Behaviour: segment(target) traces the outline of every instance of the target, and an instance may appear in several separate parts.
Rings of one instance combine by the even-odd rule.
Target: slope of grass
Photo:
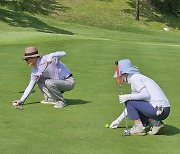
[[[170,14],[164,14],[157,9],[153,7],[148,0],[140,1],[140,21],[134,21],[135,4],[135,0],[120,0],[122,1],[116,0],[73,0],[75,1],[67,0],[56,0],[58,1],[53,0],[41,1],[40,0],[34,1],[30,0],[22,3],[20,3],[17,1],[7,1],[4,8],[9,8],[18,12],[28,12],[32,14],[42,14],[46,16],[51,16],[58,20],[63,21],[98,27],[123,31],[135,32],[135,31],[139,32],[143,32],[150,29],[153,30],[158,30],[163,31],[163,27],[168,27],[171,31],[175,31],[177,32],[180,28],[180,18],[175,17]],[[3,18],[4,22],[9,22],[9,18]],[[0,11],[0,16],[4,16],[4,12]],[[19,21],[21,21],[21,15],[16,18]],[[21,26],[29,26],[24,24]],[[27,20],[22,20],[22,23]],[[6,15],[10,13],[5,12]]]
[[[9,38],[6,42],[7,44],[10,40],[10,43],[21,40],[22,41],[26,41],[27,37],[23,36],[27,34],[21,32],[28,31],[29,31],[28,36],[29,37],[34,34],[30,32],[37,32],[35,31],[47,33],[45,34],[52,36],[54,36],[50,34],[61,34],[59,35],[68,34],[63,36],[67,37],[83,39],[98,39],[96,38],[106,39],[114,41],[115,40],[128,41],[130,40],[134,42],[158,42],[156,41],[163,43],[174,43],[178,44],[179,42],[179,37],[180,33],[176,32],[154,31],[156,30],[148,29],[140,31],[134,29],[134,31],[132,32],[127,32],[116,30],[111,30],[99,28],[83,25],[72,23],[68,23],[60,21],[57,22],[57,20],[51,18],[47,18],[43,16],[20,13],[12,11],[5,9],[0,9],[1,14],[0,18],[2,22],[1,22],[0,26],[1,30],[1,36],[3,36],[3,38],[0,43],[3,43],[4,38]],[[10,31],[16,31],[12,34],[16,36],[11,38],[11,33],[8,32]],[[19,35],[14,34],[19,32]],[[44,41],[47,39],[44,39],[40,41]],[[39,33],[37,33],[41,35],[43,34]],[[55,39],[57,38],[56,36]]]
[[[116,29],[123,31],[138,31],[140,32],[148,29],[159,30],[163,30],[163,27],[169,27],[170,29],[171,30],[176,31],[180,29],[180,19],[176,17],[166,15],[162,14],[159,10],[157,10],[151,6],[151,4],[146,1],[142,1],[140,4],[140,21],[135,21],[134,19],[135,5],[135,1],[131,0],[120,0],[122,1],[116,0],[76,0],[74,1],[68,0],[64,1],[59,1],[66,9],[60,11],[56,11],[55,17],[59,19],[60,20],[62,20],[75,23],[74,22],[88,25],[92,25],[98,27]]]

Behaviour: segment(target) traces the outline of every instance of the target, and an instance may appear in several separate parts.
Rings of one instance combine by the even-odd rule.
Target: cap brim
[[[128,67],[130,68],[121,69],[120,74],[119,72],[120,76],[121,76],[126,73],[131,74],[140,73],[138,69],[134,67]],[[116,71],[113,77],[117,77],[117,74]]]

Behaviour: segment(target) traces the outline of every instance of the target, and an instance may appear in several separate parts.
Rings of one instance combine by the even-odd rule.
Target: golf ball
[[[105,124],[105,128],[109,128],[109,124]]]

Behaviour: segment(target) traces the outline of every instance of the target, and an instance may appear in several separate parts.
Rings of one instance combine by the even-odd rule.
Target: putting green
[[[117,31],[106,30],[98,28],[82,26],[80,30],[78,25],[71,25],[68,30],[75,34],[73,35],[54,34],[32,31],[16,31],[1,32],[0,55],[1,72],[0,79],[0,108],[1,112],[0,116],[1,132],[0,149],[1,153],[41,153],[45,154],[74,153],[82,154],[87,153],[96,153],[101,154],[111,153],[115,154],[124,153],[179,153],[179,130],[180,124],[178,120],[179,116],[179,97],[178,93],[180,90],[179,85],[180,81],[179,62],[180,57],[179,50],[180,48],[176,38],[180,35],[166,34],[160,33],[144,35]],[[170,101],[172,111],[168,119],[164,121],[166,126],[160,135],[152,136],[148,135],[143,137],[133,136],[135,137],[121,137],[125,127],[125,122],[123,121],[118,129],[114,130],[105,128],[103,124],[110,124],[123,110],[118,101],[119,88],[116,81],[113,77],[115,70],[114,62],[123,58],[128,58],[132,60],[133,64],[137,66],[142,73],[154,79],[162,88]],[[20,98],[29,81],[30,73],[31,70],[22,59],[24,52],[24,48],[33,45],[37,46],[40,52],[44,54],[59,50],[63,50],[68,53],[62,60],[71,70],[76,80],[76,85],[73,91],[63,94],[69,105],[62,109],[54,109],[52,105],[48,105],[40,104],[39,101],[44,98],[36,86],[34,90],[25,103],[24,110],[20,111],[13,108],[12,101]],[[123,93],[129,93],[130,89],[129,85],[123,84]],[[128,126],[130,127],[134,124],[128,120]]]

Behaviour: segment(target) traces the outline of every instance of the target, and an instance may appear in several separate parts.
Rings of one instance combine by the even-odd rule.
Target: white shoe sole
[[[67,105],[63,106],[54,106],[54,108],[63,108]]]
[[[53,104],[54,105],[56,103],[52,102],[41,101],[40,103],[45,104]]]
[[[66,104],[62,105],[57,105],[59,106],[54,105],[54,108],[63,108],[67,106]]]

